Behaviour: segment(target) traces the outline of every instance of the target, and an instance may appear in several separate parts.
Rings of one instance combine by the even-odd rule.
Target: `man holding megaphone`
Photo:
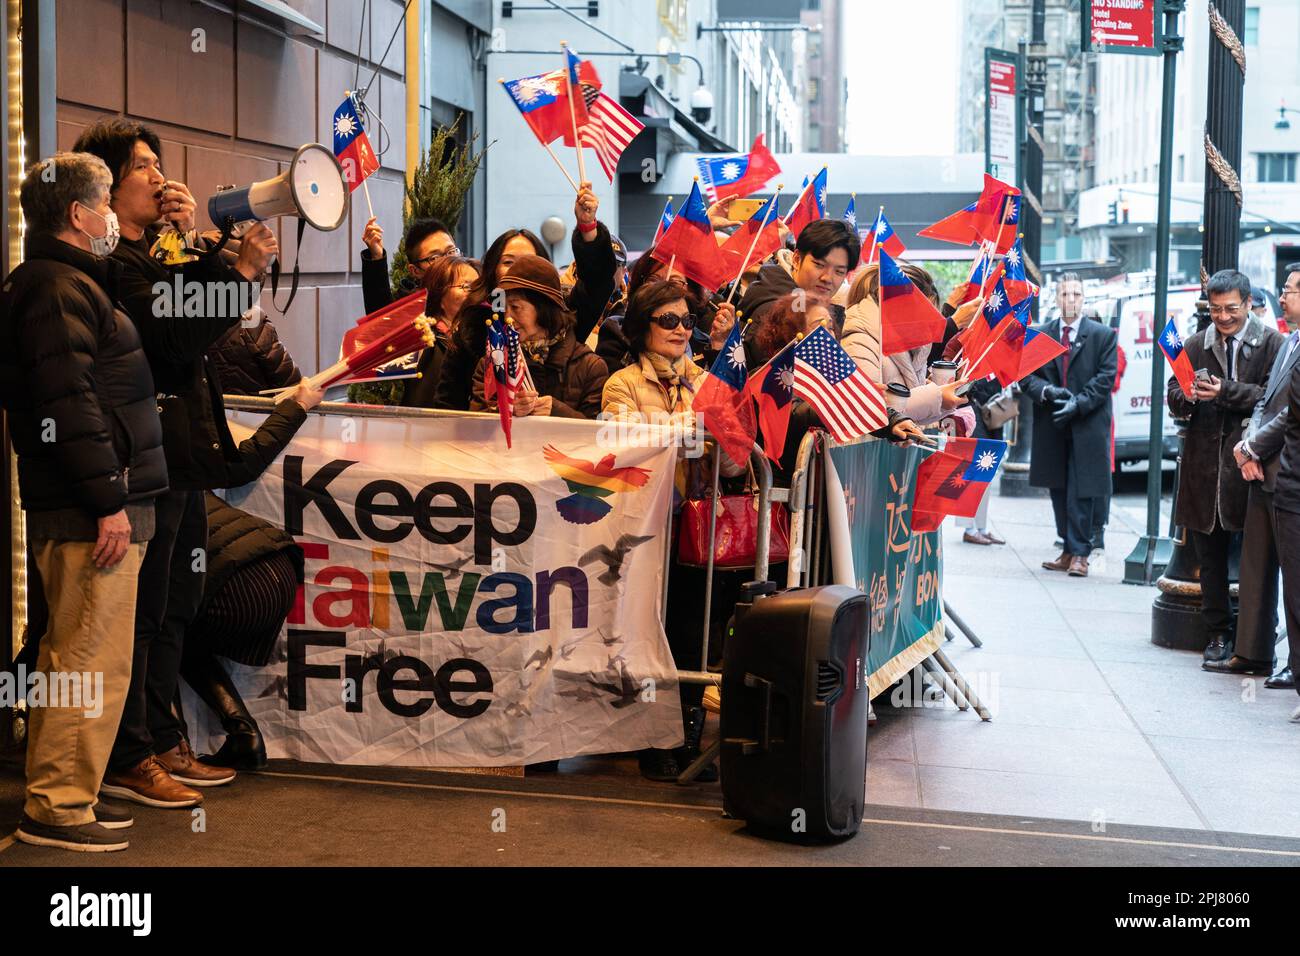
[[[119,299],[138,329],[157,389],[170,490],[156,501],[155,536],[146,551],[139,578],[133,670],[127,700],[102,787],[103,793],[155,807],[188,807],[203,801],[197,788],[230,783],[235,771],[200,763],[191,752],[178,716],[173,713],[185,630],[197,611],[203,593],[207,528],[204,491],[225,484],[226,462],[239,460],[241,451],[269,466],[323,395],[304,383],[282,399],[254,436],[237,447],[226,424],[220,384],[204,353],[258,302],[261,278],[279,251],[274,233],[262,221],[251,224],[243,234],[233,265],[220,255],[185,255],[180,242],[158,241],[169,225],[191,245],[196,201],[184,184],[167,178],[160,167],[158,136],[144,125],[117,117],[100,121],[84,131],[73,149],[103,158],[114,178],[109,199],[121,236],[109,251],[120,267]]]

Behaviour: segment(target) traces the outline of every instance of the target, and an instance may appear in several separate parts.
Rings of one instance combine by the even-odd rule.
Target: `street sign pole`
[[[1154,329],[1162,328],[1167,315],[1172,177],[1172,154],[1175,87],[1177,55],[1182,49],[1184,39],[1177,33],[1178,17],[1184,7],[1184,0],[1162,0],[1165,23],[1162,40],[1164,58],[1156,241]],[[1172,539],[1160,536],[1160,511],[1163,453],[1163,424],[1165,379],[1163,353],[1158,347],[1152,347],[1152,358],[1146,535],[1140,539],[1125,561],[1124,583],[1151,585],[1163,571],[1172,553]]]

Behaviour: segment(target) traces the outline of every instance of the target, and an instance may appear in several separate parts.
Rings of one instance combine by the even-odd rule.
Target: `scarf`
[[[526,341],[521,341],[521,345],[528,358],[536,364],[545,364],[552,347],[564,338],[564,333],[562,332],[554,336],[544,339],[537,339]]]
[[[686,366],[689,360],[683,355],[674,361],[660,354],[648,351],[643,354],[660,382],[669,392],[673,399],[670,412],[679,410],[685,396],[694,391],[686,375]]]

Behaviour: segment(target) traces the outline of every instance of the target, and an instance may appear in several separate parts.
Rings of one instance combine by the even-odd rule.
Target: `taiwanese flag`
[[[673,222],[674,216],[672,208],[672,199],[670,196],[665,204],[661,217],[651,244],[653,246],[657,244],[663,234]]]
[[[947,515],[974,517],[984,495],[1006,452],[1007,443],[996,439],[950,438],[942,450],[933,453],[918,467],[913,505],[912,531],[917,533],[935,531]]]
[[[794,349],[786,346],[749,380],[745,389],[756,399],[758,410],[758,425],[762,431],[766,456],[775,462],[779,462],[784,449],[792,407],[795,371],[794,360]]]
[[[1021,239],[1017,236],[1005,255],[1002,265],[1003,269],[1003,282],[1012,305],[1018,304],[1031,296],[1035,289],[1029,281],[1025,270],[1024,255]]]
[[[584,84],[594,92],[599,90],[601,86],[599,79],[589,61],[582,61],[567,45],[564,49],[566,59],[565,86],[573,103],[573,117],[570,124],[569,135],[572,139],[574,125],[580,128],[588,123],[588,110],[583,88]],[[573,95],[574,90],[578,90],[578,95]],[[565,145],[577,145],[570,142]]]
[[[692,191],[672,221],[650,253],[656,260],[671,265],[677,271],[700,284],[706,291],[713,292],[732,277],[714,235],[697,179],[692,187]]]
[[[827,189],[827,168],[823,167],[809,185],[802,190],[799,197],[785,219],[786,225],[796,239],[804,227],[811,222],[825,217]]]
[[[879,289],[880,314],[882,335],[882,352],[887,356],[940,341],[946,328],[946,321],[943,316],[898,266],[890,254],[882,247],[880,251]]]
[[[967,378],[981,379],[993,374],[1004,388],[1018,380],[1029,317],[1027,303],[1010,308],[1010,313],[1000,321],[990,337],[981,354],[967,372]]]
[[[1017,379],[1022,379],[1065,352],[1064,346],[1051,336],[1039,330],[1028,328],[1025,333]]]
[[[1170,363],[1171,369],[1184,395],[1189,397],[1193,394],[1194,371],[1188,358],[1185,353],[1183,340],[1178,331],[1175,321],[1171,318],[1167,323],[1159,339],[1159,345]]]
[[[973,245],[983,240],[995,243],[994,253],[1006,254],[1017,232],[1015,227],[1019,224],[1020,192],[1016,188],[985,174],[984,187],[979,198],[961,210],[920,231],[918,235],[964,245]]]
[[[994,332],[1005,318],[1011,314],[1011,306],[1003,283],[999,278],[993,285],[979,314],[961,334],[963,356],[970,361],[977,359],[991,340]]]
[[[558,69],[547,73],[502,82],[504,88],[540,142],[545,145],[566,137],[568,146],[573,144],[573,119],[570,114],[566,70]],[[599,90],[600,81],[589,61],[578,61],[576,72],[579,84]],[[574,97],[574,109],[580,120],[587,115],[583,96]],[[569,51],[565,55],[576,61]]]
[[[754,252],[749,257],[748,264],[761,262],[783,246],[776,211],[777,196],[769,199],[722,244],[720,251],[727,266],[729,280],[740,276],[752,244]]]
[[[353,96],[349,94],[335,111],[333,121],[333,151],[343,170],[350,192],[355,190],[367,177],[379,169],[380,164],[361,122]]]
[[[906,252],[906,248],[893,229],[881,209],[873,226],[874,238],[870,261],[874,262],[877,258],[877,252],[881,250],[896,258],[901,256]]]
[[[857,233],[857,220],[855,202],[856,198],[856,194],[851,194],[842,219],[847,223],[854,232]]]
[[[487,323],[487,333],[484,378],[484,396],[486,401],[496,400],[499,417],[508,448],[512,447],[512,430],[513,404],[516,392],[523,381],[526,367],[520,347],[519,335],[513,324],[495,316]]]
[[[707,191],[713,202],[747,196],[759,190],[781,171],[773,155],[767,148],[760,133],[755,139],[747,156],[731,155],[700,157],[696,160]]]
[[[734,325],[706,380],[697,392],[692,402],[692,408],[734,464],[747,462],[753,447],[756,430],[754,410],[747,388],[747,366],[741,333],[742,325],[738,320]]]

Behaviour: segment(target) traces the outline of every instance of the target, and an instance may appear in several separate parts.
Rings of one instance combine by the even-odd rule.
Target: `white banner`
[[[598,423],[546,418],[516,420],[509,451],[495,416],[396,419],[313,415],[260,481],[225,493],[229,503],[286,529],[306,551],[306,583],[267,668],[252,668],[225,661],[266,739],[269,757],[350,764],[422,766],[512,766],[578,755],[681,745],[681,725],[676,673],[660,620],[665,534],[676,456],[673,447],[610,445],[613,430]],[[196,744],[218,745],[221,731],[208,711],[192,697]],[[253,430],[262,416],[229,412],[237,440]]]

